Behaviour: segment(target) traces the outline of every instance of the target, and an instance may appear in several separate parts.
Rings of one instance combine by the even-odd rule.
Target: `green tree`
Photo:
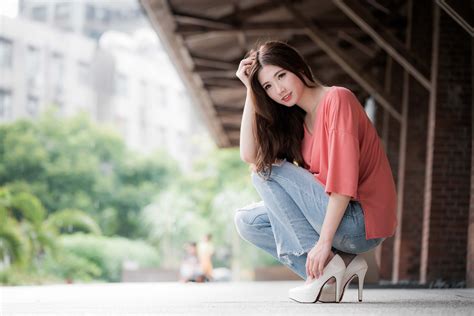
[[[98,126],[91,121],[85,113],[69,118],[60,118],[51,110],[43,114],[37,121],[21,120],[0,126],[0,185],[8,185],[12,191],[26,192],[38,197],[48,214],[67,209],[82,209],[98,223],[103,233],[110,236],[116,234],[132,238],[139,238],[147,235],[142,226],[137,220],[140,210],[151,201],[153,197],[175,177],[179,174],[176,164],[164,152],[157,152],[150,156],[143,157],[127,150],[120,136],[109,127]]]

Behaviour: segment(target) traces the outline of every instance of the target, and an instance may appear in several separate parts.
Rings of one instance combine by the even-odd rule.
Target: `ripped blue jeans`
[[[329,199],[324,188],[309,171],[286,161],[277,164],[273,164],[270,177],[265,178],[269,174],[262,174],[252,173],[252,181],[262,200],[237,210],[235,214],[235,224],[240,237],[270,254],[297,274],[303,279],[307,278],[305,265],[308,252],[315,246],[319,238]],[[372,239],[366,240],[363,210],[359,202],[355,201],[350,201],[333,239],[333,248],[345,252],[355,254],[362,253],[374,248],[382,242],[383,238]]]

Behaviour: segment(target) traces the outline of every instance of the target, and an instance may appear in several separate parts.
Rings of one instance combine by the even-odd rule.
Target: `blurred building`
[[[131,18],[128,24],[128,34],[120,31],[106,31],[107,23],[88,24],[88,20],[77,21],[89,16],[93,6],[88,1],[65,3],[46,1],[23,1],[23,10],[37,21],[46,9],[46,20],[55,23],[44,23],[31,20],[24,17],[11,18],[0,16],[0,122],[10,121],[22,117],[36,117],[41,110],[50,105],[56,105],[62,115],[70,115],[85,110],[97,121],[109,123],[116,127],[131,148],[144,152],[149,152],[159,148],[165,149],[185,167],[190,166],[189,162],[201,150],[191,143],[192,136],[205,131],[176,72],[162,48],[156,34],[148,28],[144,28],[138,18]],[[51,14],[51,8],[58,10],[58,4],[65,4],[67,8],[76,8],[80,3],[84,16],[72,18],[71,14],[78,14],[73,9],[67,21],[76,23],[67,25],[56,18],[57,13]],[[109,18],[108,23],[118,23],[117,19]],[[106,13],[116,18],[118,13]]]
[[[47,105],[54,104],[59,108],[61,113],[65,115],[73,113],[82,109],[91,112],[95,112],[96,104],[94,91],[89,78],[91,63],[96,53],[97,46],[94,41],[80,35],[70,34],[55,30],[47,26],[23,19],[0,17],[0,121],[10,121],[22,117],[34,117]]]
[[[108,30],[115,30],[123,32],[130,33],[139,28],[148,27],[147,21],[143,17],[140,7],[137,1],[133,0],[105,0],[100,1],[92,0],[82,0],[78,1],[62,0],[19,0],[19,11],[20,15],[35,21],[44,23],[48,25],[65,31],[83,35],[98,40],[102,34]]]

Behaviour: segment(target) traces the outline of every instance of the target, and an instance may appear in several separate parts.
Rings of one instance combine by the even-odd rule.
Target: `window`
[[[37,21],[46,22],[47,20],[47,7],[43,6],[44,7],[34,7],[31,9],[31,13],[32,19]]]
[[[84,62],[79,62],[78,65],[78,74],[77,72],[78,78],[78,82],[86,86],[89,85],[90,85],[90,65]]]
[[[165,87],[160,85],[157,87],[156,96],[156,102],[160,105],[158,106],[166,108],[167,106],[167,91]]]
[[[13,61],[12,63],[13,53],[12,55],[13,48],[12,41],[0,37],[0,69],[11,69],[12,67]]]
[[[139,107],[139,118],[138,123],[141,128],[142,137],[146,139],[148,126],[147,123],[147,111],[146,106],[143,105]]]
[[[109,22],[111,14],[111,13],[108,9],[102,8],[96,8],[95,13],[95,18],[100,21],[105,22]]]
[[[68,3],[60,3],[55,6],[55,13],[54,18],[56,26],[68,31],[72,30],[71,9],[71,5]]]
[[[63,89],[62,80],[63,82],[64,66],[64,59],[62,55],[57,53],[53,53],[51,60],[50,74],[53,96],[54,101],[59,104],[60,99],[62,99]]]
[[[11,93],[8,91],[4,90],[0,90],[0,118],[3,119],[7,119],[11,118],[12,114],[12,102]]]
[[[115,94],[121,96],[126,96],[127,94],[127,88],[128,82],[127,77],[123,74],[118,72],[115,78]]]
[[[26,107],[26,112],[30,115],[34,117],[36,117],[38,113],[39,107],[39,99],[33,96],[28,96]]]
[[[29,93],[33,92],[39,88],[40,78],[40,50],[32,46],[28,46],[26,54],[26,70],[27,86]]]
[[[66,3],[60,3],[62,4],[57,4],[55,7],[55,20],[64,20],[69,18],[70,16],[71,11],[70,4]]]
[[[148,95],[148,87],[147,83],[143,80],[141,80],[140,83],[139,87],[140,91],[139,93],[140,103],[142,105],[148,105],[149,98]]]
[[[95,8],[91,5],[87,5],[86,8],[86,18],[89,22],[90,21],[94,20],[95,16]]]

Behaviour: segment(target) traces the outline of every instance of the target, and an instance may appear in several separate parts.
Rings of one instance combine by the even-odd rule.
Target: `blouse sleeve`
[[[328,137],[328,170],[326,184],[326,192],[329,194],[333,192],[351,197],[357,199],[358,195],[359,165],[360,151],[358,137],[358,129],[357,106],[361,106],[356,97],[348,89],[337,89],[331,96],[330,101],[330,106],[328,112],[328,119],[327,124],[329,136]]]

